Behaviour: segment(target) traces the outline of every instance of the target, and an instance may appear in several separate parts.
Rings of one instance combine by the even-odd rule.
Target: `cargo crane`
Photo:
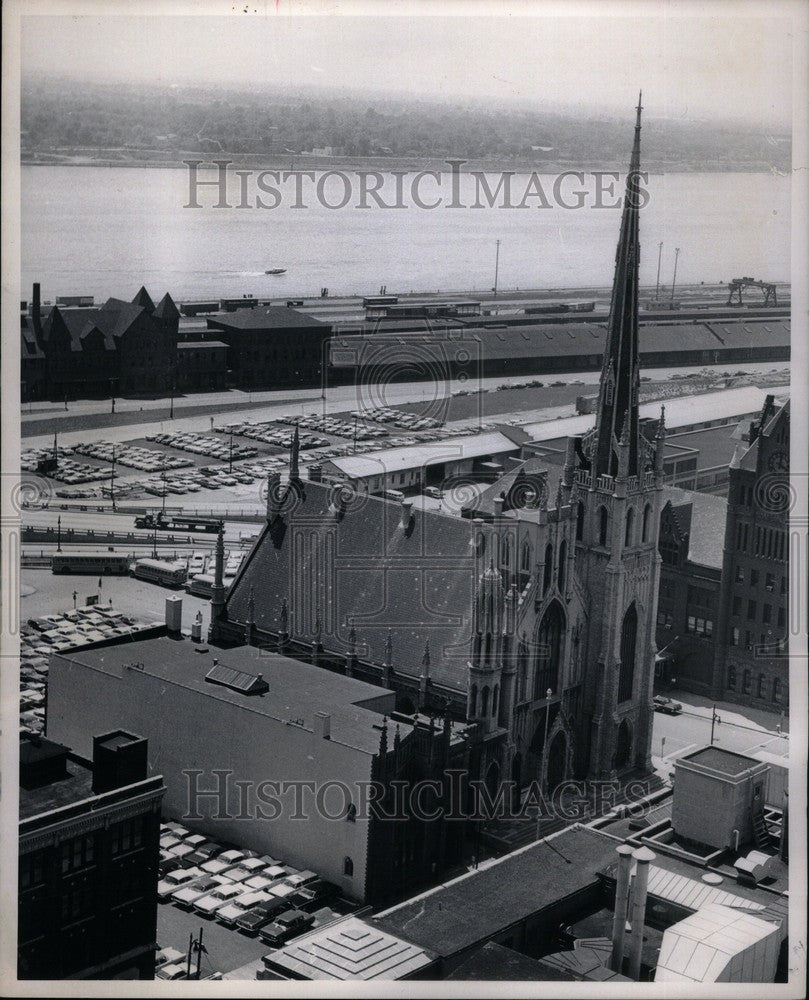
[[[776,284],[764,282],[748,277],[732,279],[728,285],[729,293],[727,305],[743,305],[742,290],[746,287],[754,287],[761,288],[764,294],[764,306],[772,305],[777,306],[777,299]],[[734,304],[734,296],[736,296],[736,300]]]

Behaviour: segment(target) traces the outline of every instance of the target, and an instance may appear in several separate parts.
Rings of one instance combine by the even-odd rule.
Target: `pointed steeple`
[[[633,144],[624,200],[620,233],[617,250],[606,347],[603,361],[593,451],[593,475],[616,475],[618,470],[617,446],[623,437],[627,440],[629,449],[627,475],[638,475],[639,430],[638,425],[639,365],[638,338],[638,276],[640,249],[639,238],[639,212],[643,198],[640,188],[640,141],[642,104],[639,96]]]
[[[211,596],[211,618],[209,630],[209,641],[217,641],[219,634],[219,619],[224,616],[225,602],[224,573],[224,525],[221,521],[215,546],[215,562],[214,579]]]

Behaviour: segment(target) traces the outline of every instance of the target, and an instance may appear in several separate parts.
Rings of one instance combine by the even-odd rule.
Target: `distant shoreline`
[[[579,172],[606,171],[624,175],[627,164],[596,162],[586,164],[566,162],[503,162],[455,157],[418,159],[411,157],[329,157],[304,154],[283,157],[273,154],[264,158],[253,154],[184,152],[171,159],[155,155],[151,158],[110,156],[85,156],[81,154],[29,153],[21,155],[21,166],[185,169],[184,160],[201,160],[201,170],[208,165],[213,169],[215,160],[228,160],[234,169],[285,171],[350,171],[355,172],[400,170],[409,172],[432,171],[443,174],[450,173],[449,160],[461,163],[460,171],[510,172],[543,175],[556,174],[566,171]],[[645,165],[645,172],[651,175],[689,173],[787,173],[764,161],[733,164],[710,161],[699,164],[681,162],[663,163],[652,161]]]

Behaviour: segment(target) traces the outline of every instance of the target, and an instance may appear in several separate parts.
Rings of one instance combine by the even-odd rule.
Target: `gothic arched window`
[[[633,542],[634,511],[631,507],[626,513],[625,526],[625,540],[624,542],[625,546],[631,546]]]
[[[553,551],[552,546],[548,544],[545,550],[545,554],[543,576],[543,594],[547,593],[550,587],[553,568]]]
[[[474,718],[477,716],[478,700],[478,692],[477,685],[473,684],[471,688],[471,717]]]
[[[649,532],[651,517],[651,506],[647,503],[643,511],[642,529],[642,542],[647,542],[649,539]]]
[[[499,685],[496,684],[493,689],[492,706],[492,717],[496,719],[498,714],[499,690]]]
[[[522,546],[520,567],[522,572],[526,573],[530,573],[531,551],[530,543],[526,540]]]
[[[483,718],[487,717],[489,709],[489,698],[490,692],[488,686],[484,686],[481,693],[481,707],[480,714]]]
[[[635,667],[638,616],[634,601],[628,609],[624,617],[621,633],[620,648],[620,667],[618,691],[618,703],[624,702],[632,699]]]
[[[349,877],[353,877],[354,872],[354,868],[353,861],[350,856],[345,856],[343,860],[343,874]]]
[[[534,677],[534,699],[545,698],[548,688],[553,692],[558,691],[560,675],[565,624],[564,614],[558,601],[553,601],[544,614],[537,634],[536,655]]]
[[[566,582],[567,542],[563,539],[559,547],[558,566],[558,588],[561,594],[564,594]]]

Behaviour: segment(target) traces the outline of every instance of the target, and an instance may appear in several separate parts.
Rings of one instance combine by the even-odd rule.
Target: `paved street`
[[[711,730],[712,702],[699,696],[677,690],[666,694],[683,705],[683,713],[677,716],[655,713],[652,748],[654,763],[660,771],[670,772],[676,759],[692,750],[711,743]],[[726,703],[717,703],[716,710],[721,721],[714,726],[714,744],[730,751],[751,754],[758,750],[785,757],[789,754],[789,736],[778,734],[778,725],[784,734],[788,734],[789,724],[788,712],[782,719],[779,713],[770,713]]]
[[[190,936],[198,939],[202,927],[202,940],[208,954],[202,954],[201,976],[215,972],[227,972],[260,958],[271,949],[257,938],[250,938],[213,920],[206,919],[193,912],[186,911],[167,903],[161,903],[158,908],[157,940],[160,947],[173,947],[187,954]],[[196,968],[196,953],[192,957],[192,971]]]

